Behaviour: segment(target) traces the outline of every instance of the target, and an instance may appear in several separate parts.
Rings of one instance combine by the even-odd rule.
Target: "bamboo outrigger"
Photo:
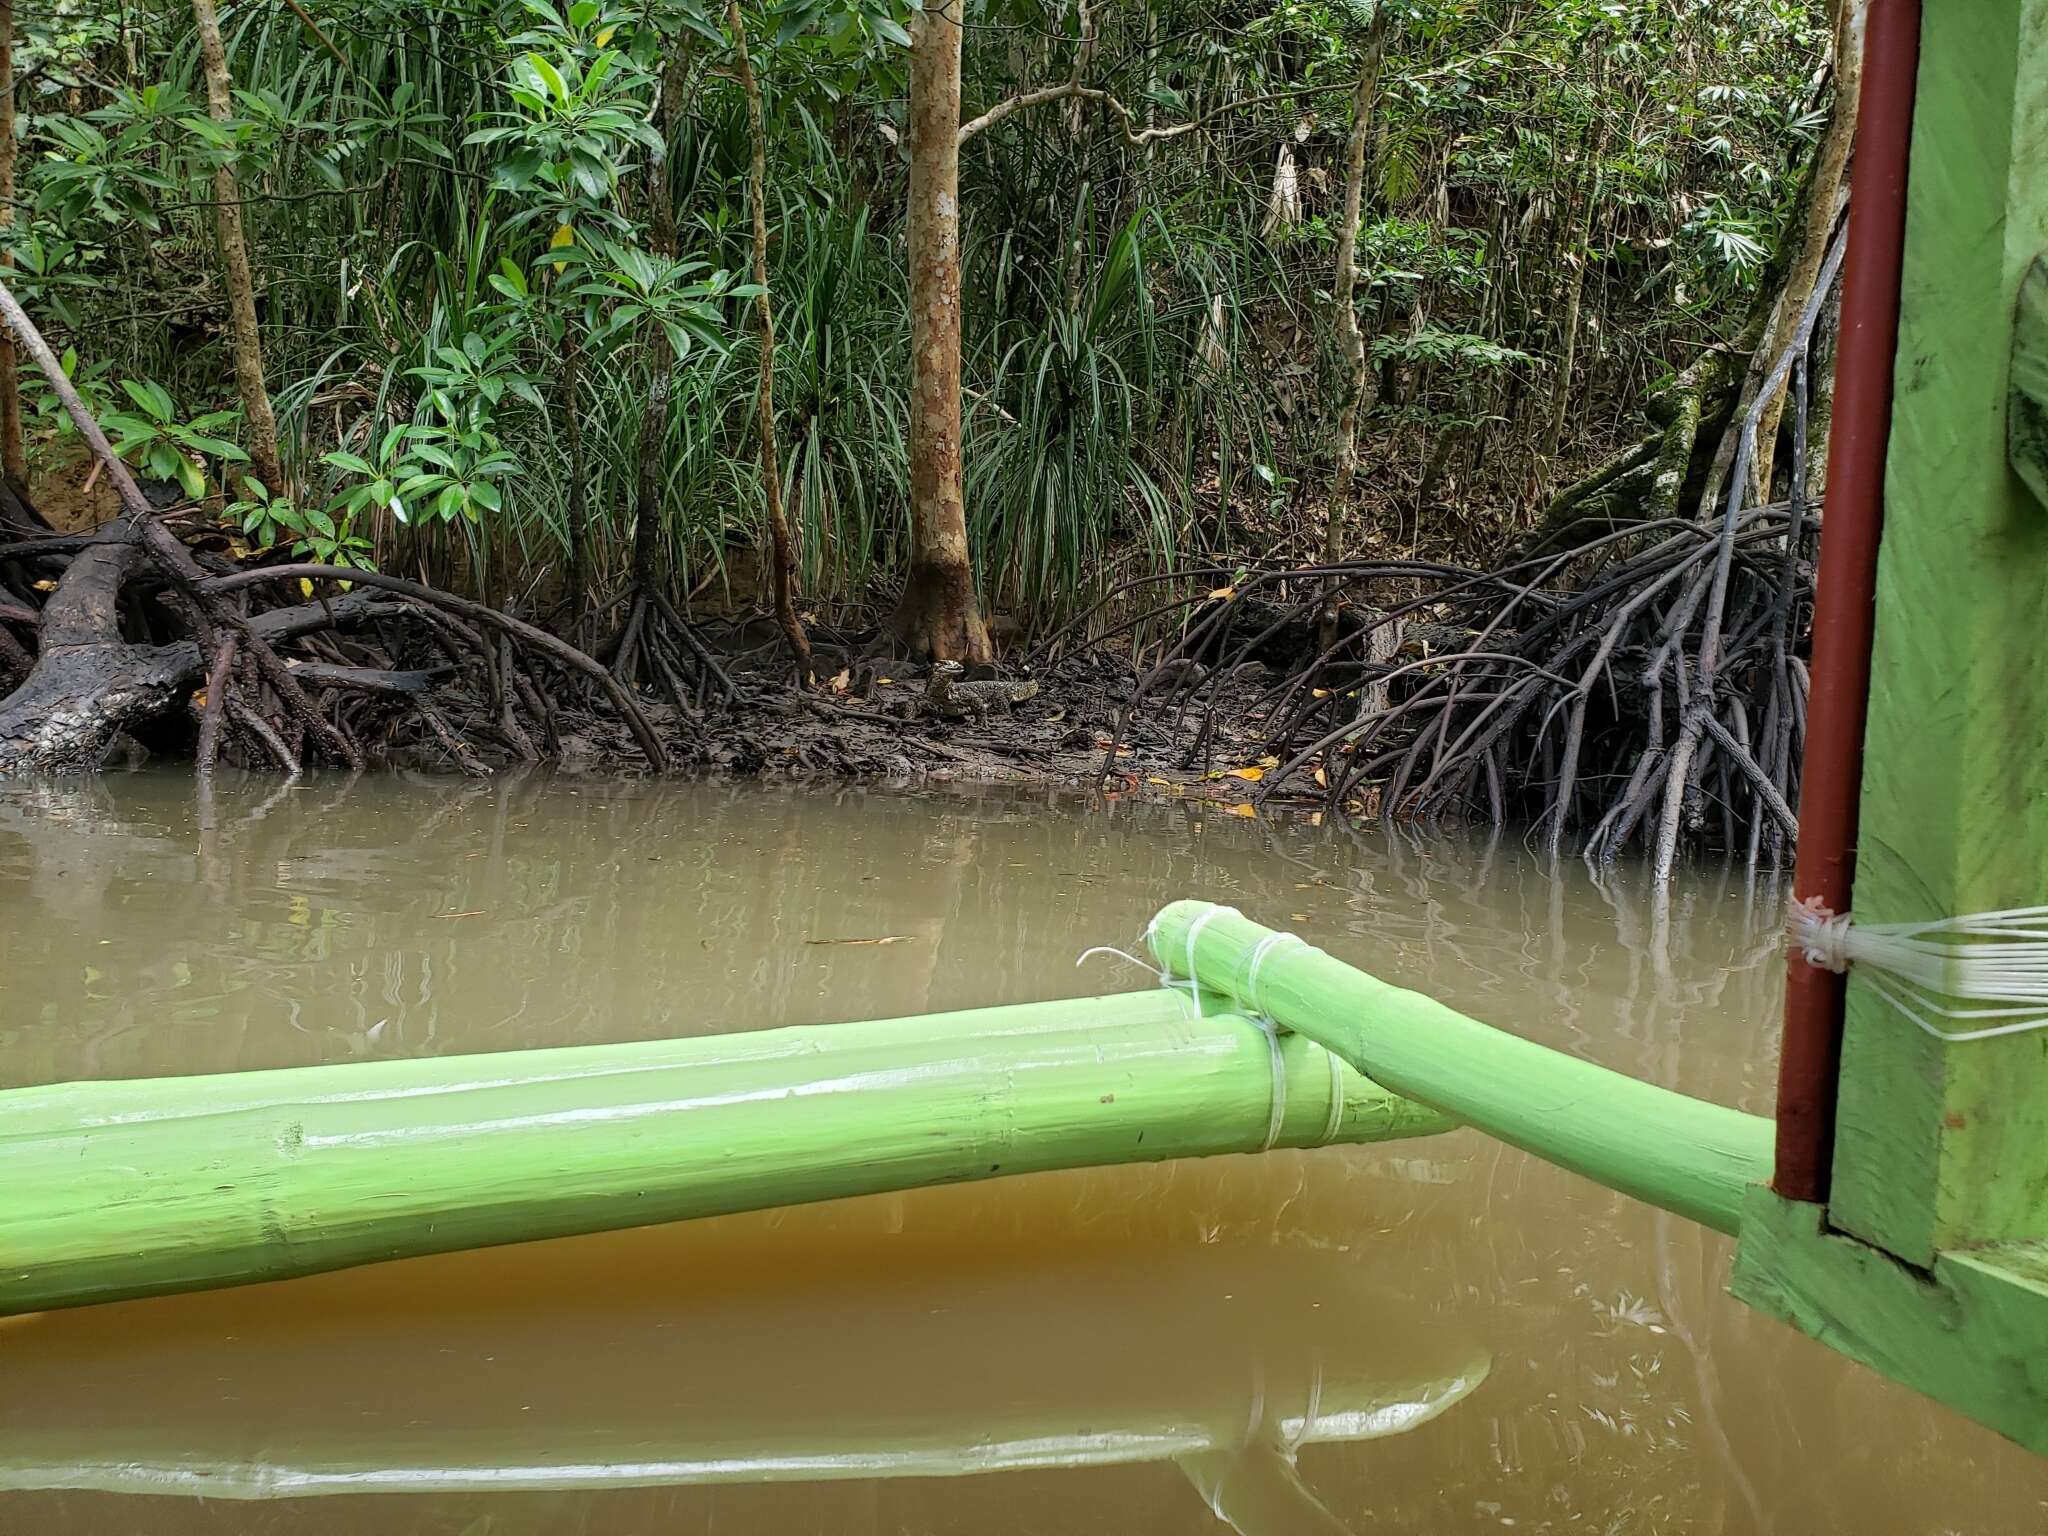
[[[0,1093],[0,1313],[19,1312],[275,1279],[383,1260],[1036,1170],[1395,1138],[1449,1128],[1448,1118],[1385,1092],[1301,1037],[1276,1042],[1247,1018],[1199,1012],[1183,991],[1155,991],[886,1021],[650,1042],[133,1082],[72,1084]]]
[[[1462,1123],[1739,1238],[1735,1295],[2048,1454],[2048,1055],[2040,1033],[1954,1046],[1909,1028],[1866,983],[1823,976],[1795,958],[1777,1122],[1703,1104],[1512,1038],[1218,909],[1180,902],[1154,924],[1155,959],[1180,986],[1113,998],[738,1037],[126,1085],[86,1084],[0,1093],[0,1310],[20,1311],[299,1274],[393,1257],[1036,1169],[1430,1134]],[[2039,654],[2048,612],[2048,70],[2048,0],[1928,0],[1872,0],[1848,265],[1797,893],[1846,911],[1852,870],[1858,920],[1897,922],[2039,902],[2048,843],[2048,667]]]

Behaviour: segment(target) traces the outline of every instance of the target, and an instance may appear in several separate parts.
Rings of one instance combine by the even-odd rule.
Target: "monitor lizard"
[[[1035,697],[1040,689],[1035,679],[1007,680],[999,679],[963,681],[964,666],[956,661],[941,661],[933,664],[923,695],[915,701],[914,713],[949,720],[963,720],[972,715],[985,724],[994,708],[1004,710]]]

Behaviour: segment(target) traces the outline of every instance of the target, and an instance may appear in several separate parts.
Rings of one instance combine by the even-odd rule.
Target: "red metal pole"
[[[1856,131],[1841,317],[1814,624],[1794,895],[1837,912],[1849,910],[1868,698],[1878,544],[1882,521],[1885,459],[1890,431],[1906,209],[1906,185],[1921,22],[1921,0],[1871,0],[1866,26],[1860,108]],[[1778,1090],[1774,1189],[1788,1199],[1823,1202],[1828,1192],[1845,989],[1845,977],[1811,965],[1796,951],[1790,960]]]

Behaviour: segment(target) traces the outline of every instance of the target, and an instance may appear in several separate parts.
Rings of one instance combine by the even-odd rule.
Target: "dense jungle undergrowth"
[[[514,759],[852,773],[1023,771],[1322,798],[1337,812],[1514,817],[1598,854],[1709,841],[1778,859],[1791,834],[1860,12],[1811,0],[1058,0],[727,0],[263,1],[0,0],[0,275],[16,325],[0,355],[0,770],[88,767],[141,752],[256,765],[407,761],[482,773]]]

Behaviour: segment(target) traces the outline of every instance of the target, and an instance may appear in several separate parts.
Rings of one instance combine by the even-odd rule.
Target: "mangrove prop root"
[[[409,580],[374,571],[312,563],[297,563],[251,569],[204,580],[203,589],[215,598],[262,583],[305,579],[341,581],[388,591],[502,632],[514,641],[595,682],[604,691],[632,731],[650,767],[657,772],[667,771],[668,757],[636,700],[604,667],[586,653],[549,633],[486,605],[444,593]]]
[[[1805,501],[1808,460],[1807,354],[1842,251],[1837,239],[1759,396],[1711,442],[1701,431],[1706,399],[1729,375],[1718,354],[1678,382],[1653,435],[1569,490],[1505,564],[1489,570],[1405,559],[1249,571],[1216,592],[1214,570],[1179,574],[1190,595],[1149,605],[1124,630],[1179,623],[1130,691],[1098,780],[1106,785],[1133,714],[1148,701],[1200,718],[1189,760],[1206,764],[1225,714],[1279,761],[1258,790],[1260,799],[1312,786],[1333,808],[1427,821],[1457,813],[1532,820],[1553,856],[1571,829],[1588,858],[1612,859],[1638,839],[1662,877],[1688,839],[1744,848],[1749,864],[1781,861],[1793,842],[1806,709],[1801,650],[1810,626],[1818,525]],[[1790,382],[1792,450],[1787,501],[1744,505],[1766,400]],[[1677,515],[1701,454],[1731,461],[1725,501],[1702,518]],[[1282,667],[1281,680],[1248,700],[1228,685],[1246,661]],[[1332,593],[1352,598],[1331,623]]]
[[[1105,782],[1136,711],[1152,706],[1198,720],[1191,756],[1206,754],[1226,718],[1280,763],[1266,771],[1257,796],[1310,793],[1334,808],[1425,820],[1460,814],[1533,821],[1554,851],[1571,830],[1588,856],[1609,860],[1639,841],[1655,854],[1660,838],[1720,839],[1760,860],[1781,859],[1791,844],[1805,706],[1797,653],[1809,626],[1817,525],[1801,502],[1729,510],[1718,524],[1668,516],[1604,526],[1600,534],[1489,570],[1417,561],[1367,561],[1243,573],[1227,596],[1198,595],[1146,606],[1151,623],[1181,616],[1177,631],[1140,670],[1102,763]],[[1377,607],[1353,600],[1331,644],[1317,644],[1323,589],[1332,578],[1347,592],[1400,594]],[[1234,682],[1249,662],[1280,668],[1278,679],[1248,693]],[[1713,626],[1712,670],[1702,666],[1703,634]],[[1204,589],[1214,576],[1200,572],[1187,585]]]
[[[294,722],[325,741],[351,768],[361,768],[362,758],[354,743],[323,717],[270,646],[252,632],[236,607],[203,589],[204,573],[185,546],[166,528],[76,392],[57,357],[4,283],[0,283],[0,316],[37,365],[114,486],[137,543],[201,617],[200,645],[212,651],[215,631],[227,631]],[[6,741],[0,737],[0,754],[6,754]],[[7,755],[0,755],[0,766],[7,766]]]

